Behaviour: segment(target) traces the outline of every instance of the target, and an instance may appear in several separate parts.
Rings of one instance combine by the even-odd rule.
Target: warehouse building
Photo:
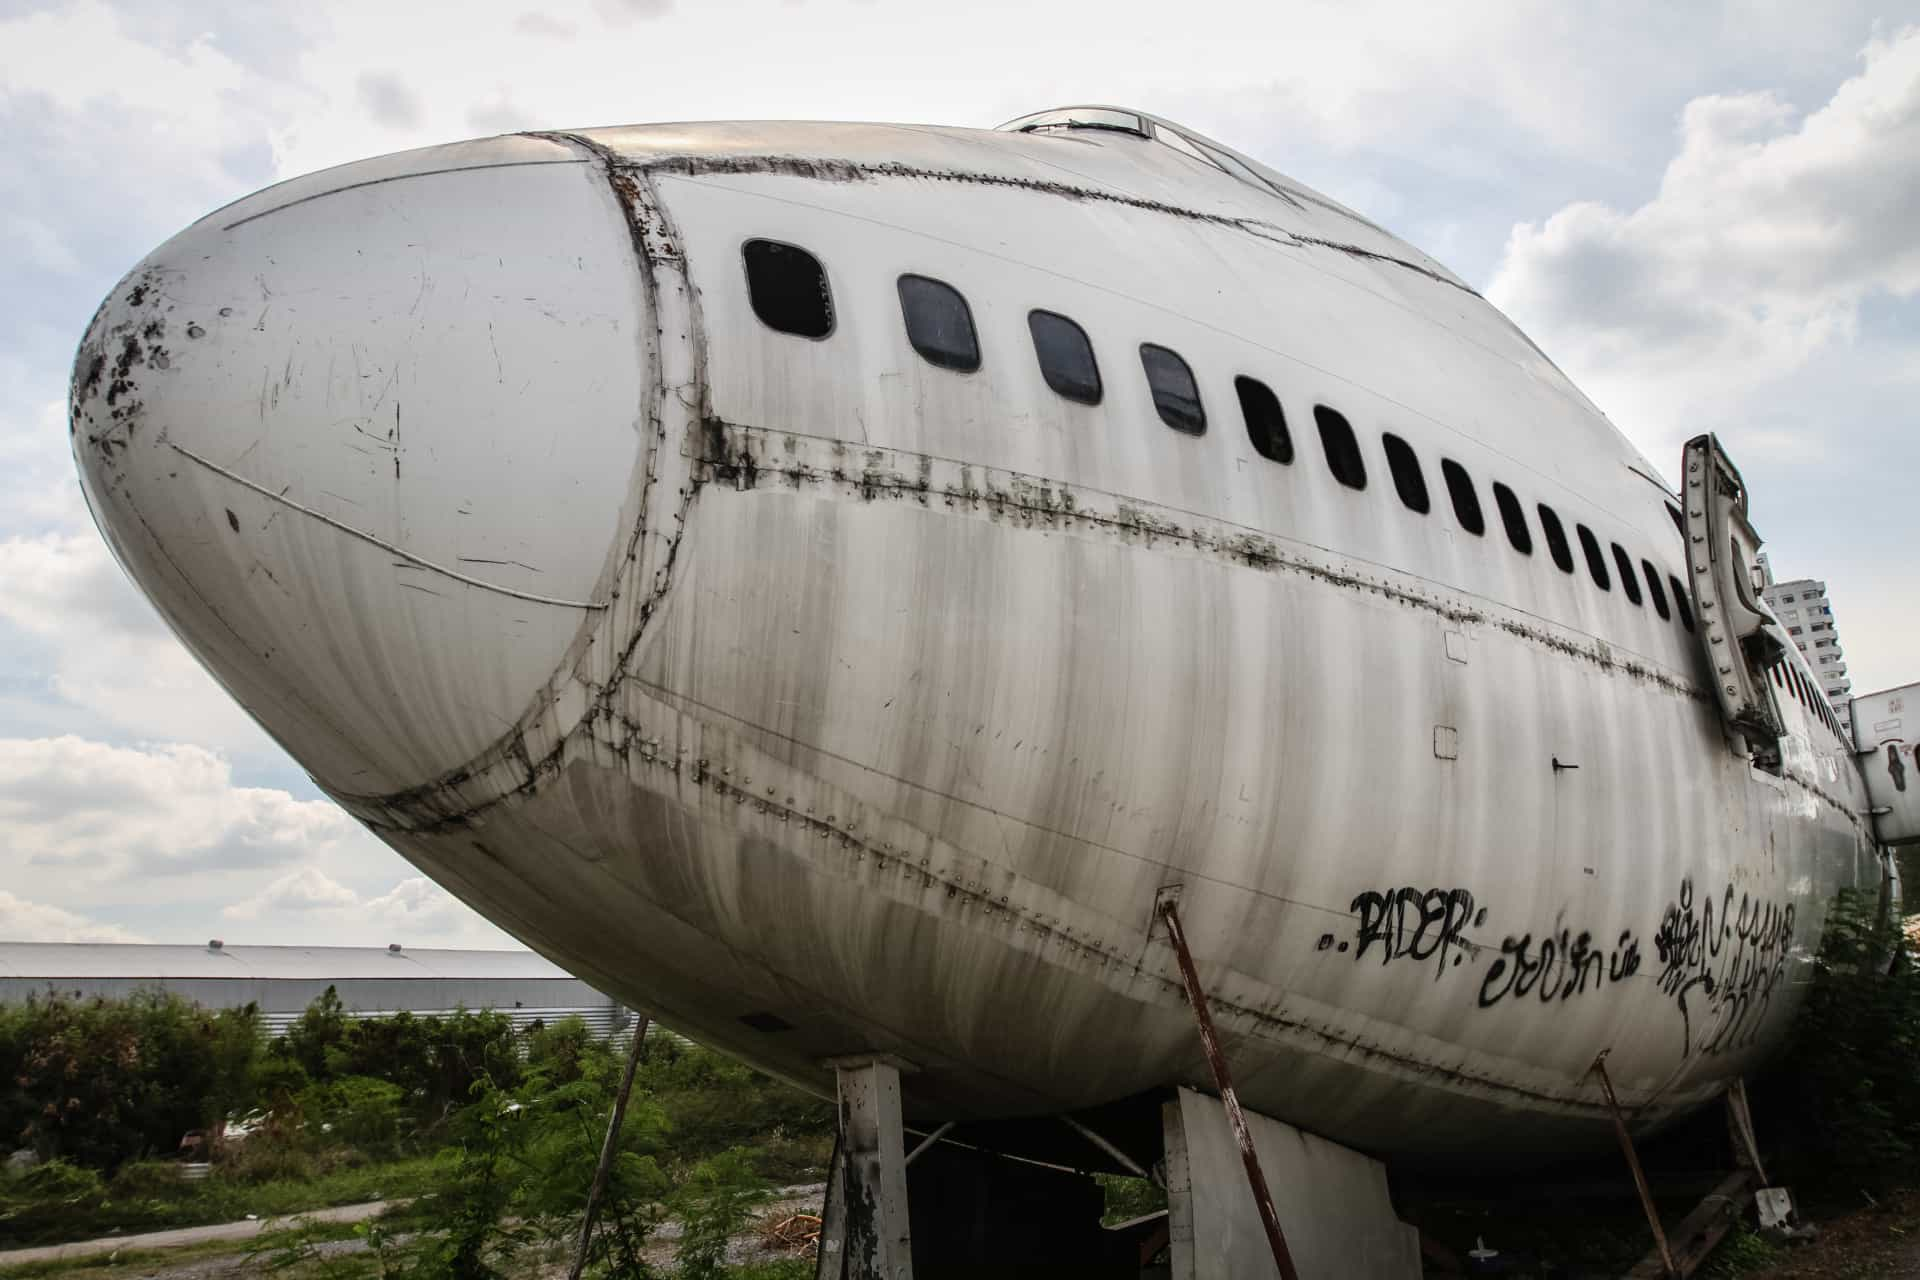
[[[123,997],[145,989],[171,992],[209,1009],[257,1006],[269,1035],[278,1034],[331,985],[350,1016],[380,1016],[406,1010],[418,1015],[492,1009],[508,1014],[518,1028],[578,1015],[603,1036],[630,1026],[628,1009],[532,952],[358,947],[225,945],[216,939],[205,945],[93,944],[0,942],[0,1004],[17,1003],[52,990],[73,998]]]

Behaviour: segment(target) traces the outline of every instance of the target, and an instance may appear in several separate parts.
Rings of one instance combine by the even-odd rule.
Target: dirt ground
[[[1784,1246],[1778,1263],[1739,1273],[1743,1280],[1920,1280],[1920,1189],[1897,1192],[1877,1201],[1863,1193],[1857,1206],[1816,1206],[1809,1215],[1819,1227],[1819,1237],[1810,1244]]]

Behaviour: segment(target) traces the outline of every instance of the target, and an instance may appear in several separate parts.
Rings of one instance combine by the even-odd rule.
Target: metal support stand
[[[1602,1050],[1590,1070],[1598,1075],[1613,1121],[1617,1138],[1634,1180],[1643,1210],[1655,1240],[1657,1251],[1666,1276],[1678,1278],[1681,1274],[1675,1266],[1671,1250],[1647,1181],[1605,1066],[1605,1061],[1610,1050]]]
[[[639,1060],[642,1055],[644,1038],[649,1026],[649,1018],[641,1015],[636,1026],[622,1080],[615,1097],[610,1119],[586,1201],[574,1260],[569,1271],[569,1280],[580,1280],[589,1255],[589,1249],[599,1201],[603,1193],[617,1145]]]
[[[1208,1062],[1241,1154],[1248,1181],[1265,1230],[1276,1267],[1282,1280],[1298,1280],[1298,1275],[1288,1249],[1248,1125],[1234,1089],[1225,1057],[1220,1047],[1205,996],[1192,961],[1178,914],[1176,901],[1170,897],[1160,902],[1159,911],[1166,923]]]
[[[838,1131],[819,1246],[817,1280],[913,1280],[906,1182],[906,1159],[901,1113],[900,1073],[914,1068],[889,1055],[869,1054],[829,1060],[837,1075]]]

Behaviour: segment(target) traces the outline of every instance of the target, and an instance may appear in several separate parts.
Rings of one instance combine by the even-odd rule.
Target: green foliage
[[[183,1181],[181,1165],[175,1161],[153,1160],[141,1160],[124,1163],[115,1173],[109,1184],[110,1195],[117,1200],[143,1200],[166,1199],[176,1195]]]
[[[8,1140],[29,1145],[44,1158],[62,1157],[109,1171],[125,1160],[147,1154],[171,1154],[188,1131],[208,1128],[250,1096],[253,1066],[259,1055],[258,1012],[251,1007],[210,1013],[173,995],[145,991],[121,1000],[77,1000],[52,992],[7,1010],[0,1022],[0,1053],[9,1087],[0,1108]]]
[[[666,1114],[676,1152],[691,1161],[738,1146],[752,1150],[756,1171],[771,1182],[788,1183],[822,1177],[830,1154],[835,1118],[832,1103],[800,1092],[746,1066],[700,1047],[680,1048],[664,1042],[651,1045],[636,1081],[636,1089],[651,1096]]]
[[[1874,896],[1850,891],[1843,893],[1831,911],[1811,985],[1782,1061],[1759,1086],[1756,1112],[1778,1127],[1802,1177],[1836,1176],[1878,1184],[1915,1170],[1920,1153],[1920,1074],[1913,1065],[1920,1057],[1920,971],[1900,946],[1894,921],[1881,921]]]
[[[571,1016],[551,1025],[535,1022],[524,1035],[525,1063],[528,1077],[537,1077],[550,1086],[565,1085],[576,1081],[611,1060],[618,1062],[618,1057],[606,1042],[597,1038],[579,1016]]]
[[[1749,1273],[1778,1265],[1784,1258],[1783,1250],[1743,1224],[1739,1222],[1710,1256],[1703,1274],[1715,1280],[1731,1280]]]
[[[515,1205],[553,1241],[573,1247],[624,1063],[610,1053],[596,1051],[567,1056],[557,1073],[564,1076],[578,1069],[579,1077],[544,1090],[545,1074],[537,1074],[528,1094],[529,1132],[523,1155],[524,1178]],[[640,1250],[660,1219],[672,1183],[656,1159],[666,1141],[665,1114],[647,1097],[637,1096],[629,1101],[598,1208],[596,1229],[589,1246],[589,1261],[596,1275],[634,1280],[650,1275]]]
[[[1145,1179],[1120,1175],[1094,1174],[1095,1180],[1103,1189],[1105,1200],[1102,1222],[1110,1226],[1167,1208],[1166,1192]]]
[[[691,1169],[673,1198],[684,1231],[675,1257],[681,1280],[722,1280],[728,1239],[745,1228],[755,1208],[768,1197],[768,1187],[755,1171],[752,1153],[738,1147],[705,1159]]]
[[[323,1136],[375,1158],[390,1158],[397,1153],[410,1126],[403,1110],[404,1094],[398,1085],[368,1076],[352,1075],[325,1084],[308,1086],[296,1101],[310,1133],[317,1126]]]

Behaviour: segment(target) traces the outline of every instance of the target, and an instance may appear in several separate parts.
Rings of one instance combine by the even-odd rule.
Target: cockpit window
[[[945,283],[921,275],[905,274],[898,278],[897,286],[909,341],[916,351],[929,362],[939,367],[961,372],[971,372],[980,368],[981,360],[976,333],[967,303],[959,292]]]
[[[1197,386],[1190,369],[1182,357],[1171,350],[1154,344],[1141,344],[1140,354],[1156,410],[1163,421],[1175,430],[1192,435],[1204,435],[1206,422]]]
[[[1261,456],[1281,464],[1290,464],[1295,454],[1282,407],[1274,392],[1263,383],[1248,376],[1238,376],[1235,381],[1236,392],[1241,405],[1250,441]]]
[[[1023,117],[1000,126],[1003,131],[1030,133],[1074,129],[1099,129],[1129,133],[1145,138],[1151,136],[1146,119],[1136,113],[1113,108],[1090,106],[1046,111]]]
[[[1049,387],[1064,398],[1088,405],[1097,405],[1102,397],[1102,384],[1090,341],[1079,325],[1067,317],[1043,309],[1029,312],[1029,326],[1040,368]]]
[[[834,310],[825,270],[819,260],[802,248],[769,240],[751,239],[742,246],[752,308],[763,323],[777,331],[811,339],[824,339],[834,330]]]

